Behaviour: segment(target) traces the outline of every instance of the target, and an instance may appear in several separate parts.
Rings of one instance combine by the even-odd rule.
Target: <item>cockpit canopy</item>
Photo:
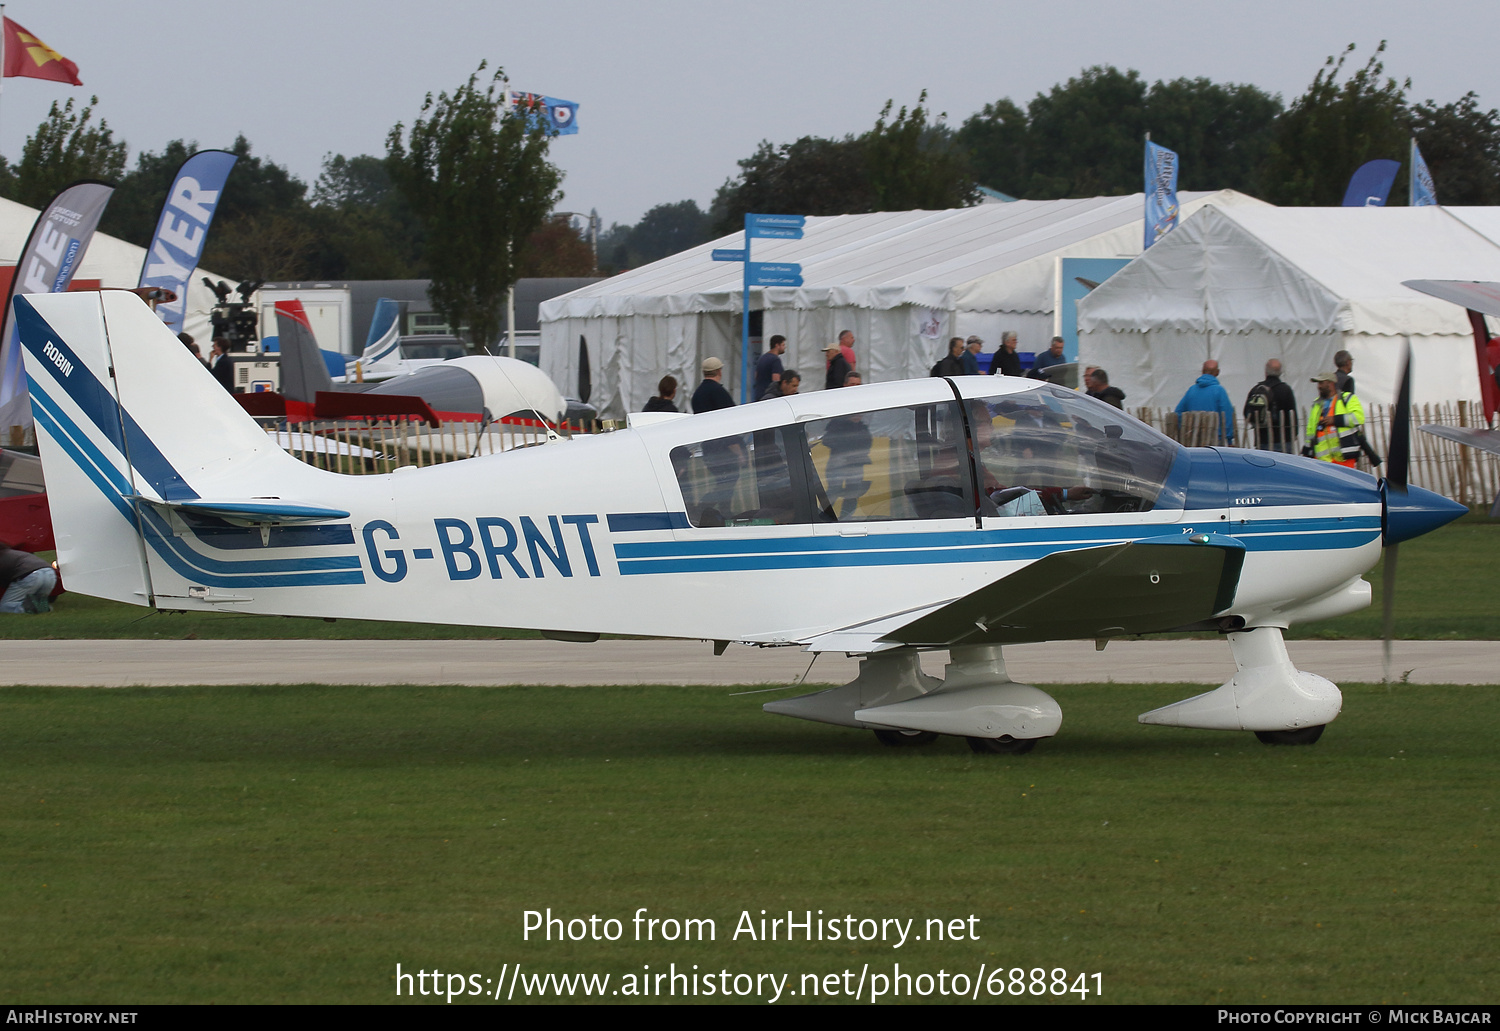
[[[1059,515],[1147,511],[1162,503],[1163,486],[1181,449],[1175,442],[1123,412],[1074,391],[1048,385],[1022,391],[880,408],[794,422],[680,445],[670,455],[691,525],[701,527]],[[1166,503],[1179,508],[1183,499],[1174,495]]]

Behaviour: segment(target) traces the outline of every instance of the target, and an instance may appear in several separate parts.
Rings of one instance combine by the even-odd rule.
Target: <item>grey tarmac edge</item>
[[[734,645],[717,658],[710,642],[673,640],[613,641],[580,644],[546,641],[62,640],[6,642],[0,686],[26,685],[92,687],[283,684],[572,686],[667,685],[819,687],[853,680],[858,662],[842,654],[811,655],[798,648],[760,648]],[[1227,641],[1112,641],[1102,653],[1089,641],[1008,646],[1005,651],[1008,673],[1018,682],[1038,684],[1115,682],[1219,684],[1229,679],[1235,668]],[[1394,647],[1392,679],[1417,684],[1500,685],[1500,641],[1397,641]],[[1380,682],[1384,675],[1380,641],[1289,641],[1292,662],[1337,683]],[[935,650],[922,656],[926,672],[941,676],[947,653]]]

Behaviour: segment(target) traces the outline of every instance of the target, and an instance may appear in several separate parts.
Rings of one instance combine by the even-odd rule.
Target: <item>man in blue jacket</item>
[[[1204,362],[1201,375],[1186,392],[1176,408],[1178,416],[1186,412],[1220,412],[1221,424],[1217,443],[1234,445],[1235,410],[1224,388],[1218,383],[1219,363],[1211,359]]]

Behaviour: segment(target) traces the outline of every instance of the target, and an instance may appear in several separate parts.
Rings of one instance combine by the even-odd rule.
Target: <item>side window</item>
[[[782,427],[715,439],[675,448],[669,456],[685,500],[689,522],[696,527],[779,525],[812,522],[816,515],[806,480],[803,435],[798,427]]]
[[[805,425],[811,468],[809,475],[817,507],[829,518],[842,522],[855,522],[972,517],[975,510],[970,478],[962,457],[964,437],[958,406],[951,402],[882,410],[811,422]]]

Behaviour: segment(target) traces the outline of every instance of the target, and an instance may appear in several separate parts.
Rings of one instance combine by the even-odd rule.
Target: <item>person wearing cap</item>
[[[1317,373],[1311,380],[1318,384],[1319,397],[1310,408],[1303,455],[1353,468],[1358,456],[1365,447],[1363,429],[1365,419],[1362,403],[1352,391],[1340,392],[1337,385],[1339,370],[1333,369]],[[1379,465],[1378,459],[1371,453],[1372,461]]]
[[[691,400],[693,412],[699,414],[735,406],[733,400],[722,384],[722,361],[716,357],[708,357],[702,363],[703,381],[694,393]]]
[[[824,347],[824,354],[827,359],[825,389],[843,388],[847,376],[851,370],[848,361],[844,358],[840,343],[834,342]]]
[[[967,338],[964,351],[960,358],[964,368],[964,375],[980,375],[978,356],[982,350],[983,340],[976,335],[972,335]]]

